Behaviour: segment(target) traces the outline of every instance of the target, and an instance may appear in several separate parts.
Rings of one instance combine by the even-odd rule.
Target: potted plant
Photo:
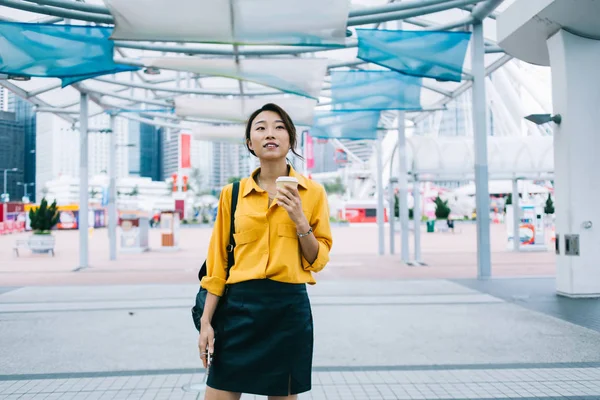
[[[56,203],[56,200],[49,206],[45,196],[41,201],[39,207],[30,209],[29,214],[30,224],[33,234],[28,240],[29,248],[35,253],[54,252],[54,237],[51,233],[51,229],[59,222],[59,214]]]
[[[451,210],[448,205],[448,200],[442,200],[439,196],[439,195],[435,198],[434,202],[435,206],[435,216],[437,220],[447,220],[450,214]]]
[[[552,225],[554,221],[554,217],[555,209],[552,198],[550,193],[548,193],[548,195],[544,208],[544,222],[547,227]]]
[[[544,209],[544,213],[548,215],[554,214],[555,210],[552,198],[550,193],[548,193],[548,195],[547,199],[545,203]]]

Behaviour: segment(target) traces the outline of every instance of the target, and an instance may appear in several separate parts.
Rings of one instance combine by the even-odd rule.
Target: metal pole
[[[520,213],[519,198],[518,179],[514,178],[512,184],[512,197],[513,219],[513,247],[514,251],[520,251]]]
[[[473,87],[472,109],[473,115],[475,159],[476,210],[477,220],[477,240],[478,250],[477,254],[478,278],[490,278],[491,272],[490,227],[488,173],[487,147],[486,111],[485,74],[484,55],[485,57],[483,27],[482,22],[473,24],[472,61]]]
[[[109,182],[108,205],[108,223],[109,245],[109,254],[110,260],[116,260],[116,240],[117,218],[117,208],[116,204],[117,198],[116,182],[117,170],[116,172],[117,155],[116,130],[116,116],[113,114],[110,115],[109,164]]]
[[[393,255],[395,254],[395,206],[394,185],[394,181],[390,178],[389,187],[389,205],[390,213],[389,217],[390,239],[390,254]],[[393,156],[392,159],[393,162]]]
[[[413,212],[414,234],[414,255],[416,264],[423,264],[421,260],[421,207],[420,186],[420,182],[417,175],[415,173],[413,184],[413,195],[414,201]]]
[[[406,163],[406,147],[405,124],[405,111],[399,111],[398,114],[398,172],[398,181],[399,213],[401,236],[401,261],[405,263],[409,262],[410,255],[409,248],[409,221],[408,198],[408,173]]]
[[[382,139],[378,138],[376,142],[376,153],[377,175],[376,181],[377,185],[377,210],[376,217],[378,229],[378,234],[379,244],[378,255],[385,255],[385,243],[384,220],[384,203],[383,182],[383,178],[382,174],[383,170],[382,159]]]
[[[8,170],[6,169],[5,168],[4,173],[3,195],[3,199],[6,203],[7,185],[7,174]]]
[[[88,97],[87,93],[81,93],[80,100],[80,142],[79,195],[79,223],[78,223],[80,247],[80,260],[78,269],[82,269],[88,267],[88,202],[88,137]]]

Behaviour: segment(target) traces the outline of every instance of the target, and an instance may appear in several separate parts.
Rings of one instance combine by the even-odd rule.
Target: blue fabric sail
[[[380,113],[373,111],[357,111],[353,112],[339,111],[317,111],[315,114],[314,122],[310,129],[311,136],[318,138],[359,139],[377,139],[377,127],[379,120]]]
[[[63,87],[78,81],[102,75],[135,70],[140,68],[116,64],[113,60],[114,43],[109,39],[112,31],[111,27],[22,23],[0,21],[0,73],[14,76],[37,77],[52,77],[61,79]]]
[[[367,111],[396,110],[418,110],[422,109],[420,102],[421,86],[421,78],[403,75],[393,71],[332,71],[331,76],[331,95],[332,105],[335,110],[346,111]]]
[[[471,34],[471,32],[419,31],[357,29],[358,41],[358,58],[368,62],[374,63],[408,75],[433,78],[442,81],[453,81],[460,82],[462,78],[463,65]]]

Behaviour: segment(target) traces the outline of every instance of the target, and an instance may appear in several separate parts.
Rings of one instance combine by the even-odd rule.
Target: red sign
[[[185,201],[183,200],[175,200],[175,212],[179,213],[180,220],[184,219]]]
[[[180,134],[181,146],[181,168],[191,168],[191,135],[187,134]]]
[[[19,202],[8,202],[7,205],[7,212],[10,213],[17,213],[24,212],[24,204]]]
[[[306,131],[306,137],[305,135],[306,145],[306,155],[307,169],[313,169],[314,167],[314,153],[313,140],[308,131]]]

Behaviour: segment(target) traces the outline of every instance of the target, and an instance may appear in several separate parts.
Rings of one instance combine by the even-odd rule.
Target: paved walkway
[[[377,227],[370,225],[334,228],[335,241],[329,266],[317,276],[318,284],[309,288],[315,322],[315,345],[313,390],[300,399],[600,399],[600,301],[556,299],[552,275],[555,269],[553,252],[515,254],[506,250],[504,225],[491,226],[493,275],[499,278],[484,282],[476,280],[476,244],[474,224],[459,224],[456,233],[423,234],[423,259],[429,266],[413,267],[400,264],[398,255],[377,256]],[[106,230],[96,230],[90,239],[90,268],[77,272],[77,232],[58,232],[56,257],[26,254],[18,258],[10,252],[15,235],[0,238],[0,399],[203,399],[202,393],[196,390],[204,377],[196,349],[197,334],[192,325],[189,311],[197,289],[197,271],[206,253],[210,228],[182,229],[180,252],[158,253],[158,230],[153,230],[149,241],[153,250],[144,254],[119,254],[117,262],[108,261]],[[396,252],[399,248],[399,238],[396,234]]]
[[[469,281],[427,280],[373,280],[329,279],[309,288],[315,321],[315,349],[313,390],[300,399],[600,399],[600,331],[571,323],[559,316],[523,307],[513,298],[503,299],[506,289],[475,288]],[[190,386],[201,382],[204,375],[197,357],[196,341],[197,335],[191,323],[189,307],[196,289],[195,284],[103,285],[37,286],[0,289],[0,399],[203,399],[201,394],[190,390]],[[523,281],[538,282],[538,278],[525,278],[516,283],[516,293],[524,289]],[[543,283],[546,298],[551,295],[552,286]],[[511,280],[500,279],[501,285]]]
[[[107,231],[103,229],[95,230],[90,239],[90,268],[77,273],[72,272],[78,265],[78,231],[56,232],[56,256],[42,255],[33,255],[26,251],[21,251],[21,257],[15,257],[12,253],[12,247],[17,235],[0,236],[0,284],[7,286],[147,283],[192,283],[196,281],[197,271],[206,255],[211,230],[207,228],[187,228],[181,230],[180,251],[176,253],[166,253],[157,251],[160,241],[159,230],[151,230],[150,245],[152,251],[142,254],[118,254],[118,261],[109,261]],[[329,265],[319,276],[319,280],[363,279],[473,278],[477,276],[476,263],[476,242],[475,225],[471,223],[458,223],[456,233],[422,233],[422,261],[427,262],[428,267],[408,267],[399,262],[400,237],[396,235],[396,256],[389,255],[389,243],[386,242],[387,256],[377,256],[378,243],[376,226],[359,224],[349,227],[333,227],[334,244]],[[514,253],[506,250],[506,234],[504,225],[492,225],[491,234],[493,276],[553,276],[555,268],[553,251],[534,253]]]

